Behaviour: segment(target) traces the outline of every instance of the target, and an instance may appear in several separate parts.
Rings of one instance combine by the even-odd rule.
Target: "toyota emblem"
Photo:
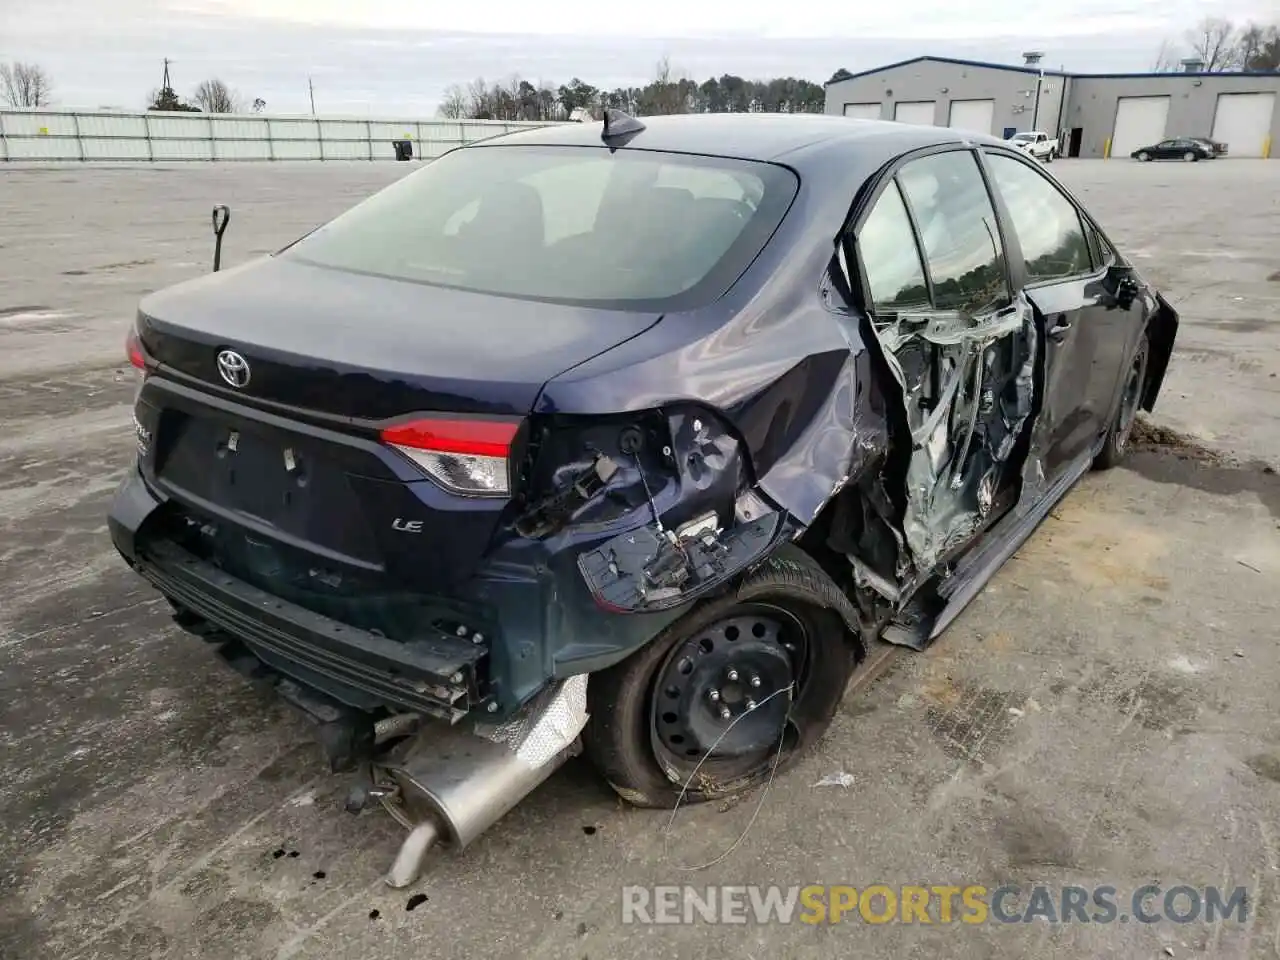
[[[243,356],[236,351],[227,349],[220,351],[217,356],[217,367],[222,378],[230,385],[237,388],[243,388],[249,383],[251,374],[249,365]]]

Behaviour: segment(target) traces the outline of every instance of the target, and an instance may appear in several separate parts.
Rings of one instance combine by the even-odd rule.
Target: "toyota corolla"
[[[1121,460],[1137,414],[1157,402],[1179,319],[1074,195],[1009,143],[956,130],[820,116],[711,115],[637,119],[611,110],[603,124],[567,124],[511,134],[451,151],[276,253],[145,297],[127,348],[142,377],[136,405],[137,456],[110,509],[110,532],[121,555],[169,599],[176,622],[312,716],[335,770],[354,770],[350,809],[377,801],[411,830],[390,881],[410,884],[434,841],[465,845],[581,748],[626,801],[659,807],[741,793],[799,758],[825,731],[869,644],[883,640],[923,651],[1086,472]]]

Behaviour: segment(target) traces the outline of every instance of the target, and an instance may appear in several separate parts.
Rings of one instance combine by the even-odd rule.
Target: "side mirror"
[[[1139,295],[1141,288],[1132,268],[1126,265],[1115,265],[1108,270],[1106,285],[1110,294],[1115,303],[1120,309],[1127,310],[1131,307]]]

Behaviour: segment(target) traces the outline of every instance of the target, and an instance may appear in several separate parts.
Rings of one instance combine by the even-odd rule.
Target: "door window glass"
[[[1108,267],[1117,262],[1118,257],[1114,249],[1091,222],[1086,219],[1084,222],[1092,259],[1097,268]]]
[[[882,318],[897,311],[929,307],[929,297],[922,263],[906,210],[896,183],[891,181],[858,232],[858,246],[869,288],[870,307]]]
[[[931,155],[907,163],[897,176],[917,223],[934,292],[934,306],[941,310],[956,310],[973,316],[987,313],[1006,305],[1010,299],[997,218],[974,154],[966,149]]]
[[[1033,281],[1052,280],[1087,274],[1093,270],[1088,245],[1077,209],[1049,179],[1035,169],[1011,157],[989,155],[988,164],[994,181],[1008,209],[1021,246],[1029,279]]]

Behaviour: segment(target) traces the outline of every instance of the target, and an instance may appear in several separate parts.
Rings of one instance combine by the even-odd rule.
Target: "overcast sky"
[[[448,84],[512,76],[562,83],[576,76],[603,88],[646,83],[660,57],[667,56],[676,70],[699,79],[728,72],[754,79],[789,74],[823,82],[840,66],[855,71],[926,53],[1017,63],[1024,49],[1045,50],[1045,65],[1083,71],[1149,70],[1162,39],[1179,41],[1186,29],[1207,15],[1275,20],[1276,0],[894,0],[887,2],[848,0],[644,0],[616,3],[582,0],[213,0],[0,0],[0,60],[38,61],[51,73],[60,105],[141,107],[162,76],[162,58],[169,56],[175,89],[187,96],[200,80],[217,75],[247,98],[263,97],[271,113],[308,111],[307,76],[314,78],[317,111],[376,116],[430,116]]]

